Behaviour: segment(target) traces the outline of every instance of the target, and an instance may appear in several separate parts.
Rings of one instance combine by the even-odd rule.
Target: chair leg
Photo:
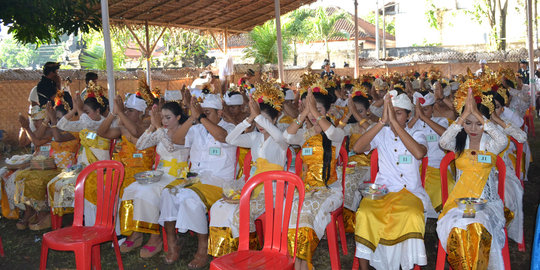
[[[338,249],[337,236],[336,220],[332,218],[331,222],[327,225],[326,230],[327,239],[329,250],[331,265],[332,269],[341,269],[341,265],[339,253]]]
[[[359,268],[359,261],[358,257],[355,256],[353,260],[352,270],[358,270]]]
[[[421,270],[421,267],[419,265],[415,265],[414,268],[414,270]]]
[[[98,244],[91,248],[92,250],[91,256],[92,258],[92,269],[101,270],[101,266],[100,249],[100,245]]]
[[[262,223],[260,219],[256,219],[255,222],[256,231],[259,243],[262,247],[264,236],[264,232]]]
[[[41,253],[40,260],[40,270],[45,270],[46,268],[48,252],[48,246],[46,244],[42,243]]]
[[[4,251],[1,236],[0,238],[0,257],[5,257],[5,255]]]
[[[341,215],[337,217],[338,227],[339,231],[339,235],[342,249],[343,255],[348,255],[347,242],[346,238],[344,222],[343,218],[343,214],[341,214]]]
[[[113,243],[115,251],[115,253],[119,270],[123,270],[123,264],[119,247],[118,241],[116,235],[113,235]]]
[[[51,225],[51,229],[54,230],[58,229],[57,228],[56,220],[55,215],[53,212],[52,207],[50,210]]]
[[[504,263],[505,270],[506,269],[510,270],[511,268],[509,251],[508,242],[508,240],[506,228],[505,229],[505,235],[506,237],[504,246],[502,250],[502,254]]]
[[[520,252],[524,252],[526,251],[526,247],[525,240],[524,232],[523,231],[522,243],[518,243],[518,249]]]
[[[168,252],[168,246],[167,235],[164,227],[162,226],[163,242],[163,249],[165,253]]]
[[[91,270],[92,258],[92,249],[91,247],[88,251],[84,248],[75,251],[76,269],[79,270]],[[45,270],[45,268],[42,269]]]
[[[444,270],[446,258],[446,253],[442,246],[441,242],[439,240],[438,245],[438,249],[436,265],[436,269],[439,270]]]

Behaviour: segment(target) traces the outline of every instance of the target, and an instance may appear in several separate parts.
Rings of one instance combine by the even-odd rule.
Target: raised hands
[[[484,119],[482,114],[478,111],[477,104],[472,93],[472,89],[469,88],[467,97],[465,103],[463,112],[461,116],[462,119],[466,119],[469,115],[473,115],[482,123],[484,123]]]
[[[30,128],[28,117],[24,117],[26,116],[24,115],[20,113],[19,112],[18,120],[22,128],[26,130],[29,130]]]
[[[114,100],[114,104],[115,104],[113,108],[113,115],[118,115],[119,113],[123,113],[125,109],[124,107],[124,103],[121,96],[119,95],[117,95]]]
[[[153,105],[153,106],[150,112],[151,121],[151,125],[156,129],[157,129],[161,128],[162,124],[161,118],[161,114],[159,110],[157,105]]]
[[[249,117],[252,122],[260,113],[260,108],[258,103],[252,98],[250,98],[249,101],[249,105],[250,113]]]
[[[201,106],[197,101],[196,99],[191,99],[190,103],[190,107],[191,115],[196,119],[198,119],[200,115],[201,113],[202,115],[202,110]]]

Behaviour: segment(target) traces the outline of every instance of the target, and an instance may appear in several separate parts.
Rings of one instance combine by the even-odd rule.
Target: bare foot
[[[169,240],[168,243],[168,252],[167,252],[164,260],[166,264],[172,264],[176,262],[179,258],[180,250],[181,248],[177,241],[177,239],[174,239],[174,241]]]
[[[188,264],[188,268],[191,269],[198,269],[206,266],[208,263],[210,259],[210,256],[207,254],[202,254],[196,253],[193,260]]]

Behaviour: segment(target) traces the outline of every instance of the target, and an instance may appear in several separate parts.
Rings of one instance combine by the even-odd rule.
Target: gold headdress
[[[481,100],[481,104],[487,107],[489,110],[490,115],[493,113],[494,109],[493,99],[493,95],[488,93],[489,94],[482,94]]]
[[[281,111],[284,100],[284,95],[280,88],[274,84],[268,81],[264,81],[261,83],[257,83],[255,86],[255,90],[252,95],[252,98],[259,103],[264,103],[272,107],[278,111]]]
[[[56,95],[54,99],[54,106],[57,107],[63,105],[66,111],[68,111],[71,109],[69,104],[66,101],[64,97],[64,92],[63,90],[59,90]]]
[[[315,93],[320,93],[326,95],[328,94],[328,91],[325,86],[325,81],[318,76],[317,74],[309,73],[305,73],[305,74],[301,76],[302,80],[300,84],[301,87],[300,92],[300,96],[301,96],[309,90],[307,89],[313,89],[311,90]]]
[[[153,101],[156,97],[151,90],[147,83],[145,79],[140,79],[139,82],[139,86],[137,90],[136,95],[140,97],[144,100],[145,100],[147,104],[153,104]]]
[[[96,98],[99,104],[103,106],[105,106],[104,100],[103,99],[105,96],[106,89],[103,87],[96,84],[92,81],[90,81],[87,88],[86,95],[84,98],[85,100],[92,97]]]
[[[437,80],[442,77],[442,73],[441,72],[438,68],[433,67],[432,66],[428,72],[427,77],[431,80]]]
[[[456,92],[454,98],[454,104],[455,110],[459,113],[457,114],[461,114],[463,108],[468,94],[468,90],[471,89],[472,91],[473,96],[476,102],[476,103],[480,103],[482,100],[482,93],[480,89],[479,82],[478,80],[470,79],[459,85],[461,86],[459,88]]]
[[[366,98],[368,98],[367,94],[369,90],[359,82],[355,82],[351,92],[351,95],[353,98],[357,96],[362,96]]]
[[[503,97],[504,101],[504,102],[507,106],[508,102],[508,97],[507,92],[505,88],[499,87],[497,91],[497,93]]]

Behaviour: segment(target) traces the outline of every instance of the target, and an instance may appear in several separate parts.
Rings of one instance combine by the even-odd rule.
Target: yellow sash
[[[74,132],[69,132],[76,138],[70,141],[60,142],[52,141],[51,146],[56,165],[60,168],[65,169],[76,163],[76,154],[79,148],[79,144],[78,133]]]
[[[123,164],[125,168],[125,172],[124,179],[120,192],[120,198],[123,194],[123,189],[131,184],[135,181],[134,175],[140,172],[151,170],[155,160],[155,147],[150,147],[143,150],[138,150],[134,144],[127,140],[126,136],[122,136],[122,139],[119,145],[121,147],[119,152],[114,154],[112,159],[119,161]]]
[[[348,162],[353,162],[353,161],[357,163],[356,166],[358,167],[362,166],[364,167],[368,167],[370,166],[371,152],[367,155],[363,153],[357,153],[356,155],[350,156],[349,155]],[[352,148],[356,142],[362,135],[363,134],[357,133],[352,133],[349,137],[349,149],[353,149]]]
[[[445,204],[439,218],[441,218],[451,209],[456,207],[455,199],[466,197],[480,198],[492,168],[495,166],[497,157],[493,153],[482,151],[474,151],[467,149],[455,160],[456,168],[462,171],[462,173],[459,179],[456,183]],[[478,162],[478,155],[487,155],[491,157],[491,163]]]
[[[263,158],[257,158],[256,162],[256,169],[253,175],[253,176],[263,172],[272,171],[283,171],[283,166],[277,164],[271,163],[267,160]],[[264,185],[260,184],[255,188],[252,197],[257,197]]]
[[[279,123],[291,124],[292,123],[294,119],[292,117],[285,115],[279,120]]]
[[[306,186],[309,190],[309,187],[321,187],[325,186],[324,181],[322,177],[323,167],[323,158],[324,150],[322,144],[322,139],[323,139],[321,134],[317,134],[312,136],[306,141],[302,147],[302,149],[307,148],[311,148],[312,155],[302,155],[302,159],[304,164],[304,168],[308,167],[303,173],[303,179]],[[327,184],[329,185],[336,181],[337,177],[336,170],[336,164],[335,147],[333,146],[331,147],[332,155],[332,159],[330,171],[330,177]]]
[[[110,140],[96,135],[94,139],[92,139],[88,138],[88,134],[93,132],[87,129],[84,129],[79,132],[80,141],[81,145],[85,150],[87,159],[89,164],[91,164],[97,161],[98,161],[97,157],[94,155],[90,148],[94,148],[104,150],[108,150],[110,147]]]
[[[169,171],[167,173],[172,176],[179,178],[182,176],[182,171],[186,171],[184,169],[188,167],[188,163],[186,161],[180,162],[176,159],[174,157],[171,161],[165,160],[161,160],[160,163],[161,167],[170,167]]]

